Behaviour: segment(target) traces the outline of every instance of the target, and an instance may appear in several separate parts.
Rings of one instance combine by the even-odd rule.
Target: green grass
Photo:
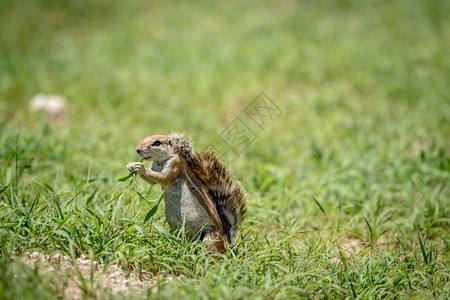
[[[2,1],[0,10],[0,298],[53,298],[63,294],[60,276],[39,275],[38,270],[21,263],[20,256],[29,252],[84,254],[106,264],[119,263],[128,272],[152,271],[155,275],[164,270],[156,289],[129,297],[179,299],[181,295],[194,299],[219,298],[446,298],[450,296],[450,60],[450,4],[445,1],[285,1],[281,2],[257,1],[151,3],[147,1],[48,1]],[[143,221],[162,191],[139,180],[117,181],[126,172],[126,162],[139,160],[133,148],[146,135],[185,130],[195,141],[196,148],[206,148],[211,142],[226,155],[229,167],[247,190],[249,212],[236,248],[220,258],[207,255],[199,242],[186,243],[181,234],[169,234],[162,207],[147,222]],[[46,116],[29,111],[28,102],[37,93],[59,94],[69,98],[67,125],[51,126]],[[238,156],[220,140],[220,133],[238,116],[259,136]],[[283,110],[261,129],[245,115],[245,108],[263,91]],[[98,298],[116,297],[109,292],[93,289],[84,287],[85,297]],[[356,242],[359,251],[346,251],[350,242]]]

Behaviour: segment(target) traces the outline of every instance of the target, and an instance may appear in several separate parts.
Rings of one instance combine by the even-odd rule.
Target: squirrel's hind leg
[[[220,235],[218,231],[212,231],[210,232],[206,232],[203,236],[202,241],[208,244],[210,251],[215,252],[223,253],[227,250],[227,245],[223,238]]]

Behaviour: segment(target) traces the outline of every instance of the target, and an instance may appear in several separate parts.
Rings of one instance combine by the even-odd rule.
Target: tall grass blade
[[[321,211],[327,219],[328,219],[327,215],[324,209],[317,199],[316,198],[315,196],[312,196],[312,198]]]
[[[146,215],[144,219],[144,223],[146,223],[156,212],[160,203],[163,198],[165,191],[163,191],[159,196],[157,199],[157,203],[152,207]]]

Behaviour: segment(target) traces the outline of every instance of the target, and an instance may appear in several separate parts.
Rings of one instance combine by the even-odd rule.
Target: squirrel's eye
[[[162,143],[160,141],[156,141],[152,143],[152,146],[160,146]]]

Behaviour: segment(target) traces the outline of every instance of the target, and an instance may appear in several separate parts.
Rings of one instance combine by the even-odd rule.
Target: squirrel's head
[[[149,136],[144,139],[136,148],[137,154],[146,160],[161,162],[175,155],[175,144],[172,138],[168,136],[162,135],[152,135],[154,136]]]

